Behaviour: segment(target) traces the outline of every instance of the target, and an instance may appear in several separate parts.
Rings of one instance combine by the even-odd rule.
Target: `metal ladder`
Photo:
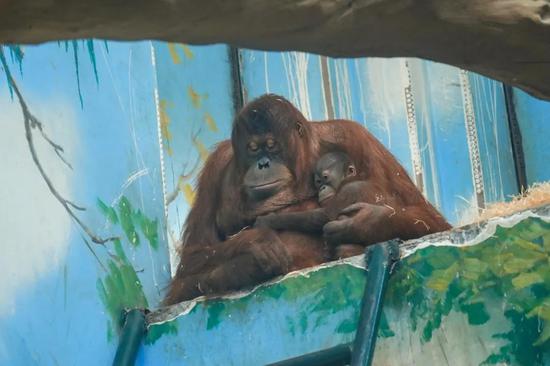
[[[360,366],[366,366],[371,365],[373,357],[379,322],[387,283],[395,263],[399,260],[399,240],[393,240],[367,247],[365,254],[366,267],[367,275],[365,289],[363,296],[359,323],[354,342],[303,355],[290,359],[270,364],[269,366],[339,366],[343,365]]]
[[[362,303],[359,323],[354,342],[303,355],[298,357],[274,363],[267,366],[338,366],[342,365],[367,366],[372,362],[383,300],[388,280],[394,265],[399,259],[399,239],[370,246],[365,250],[366,274],[366,283]],[[125,320],[118,348],[114,359],[113,366],[128,366],[134,364],[142,339],[146,331],[145,311],[140,309],[131,309],[125,313]]]

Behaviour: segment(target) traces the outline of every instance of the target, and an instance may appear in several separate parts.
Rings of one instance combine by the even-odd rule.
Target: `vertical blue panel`
[[[514,162],[511,143],[506,106],[502,84],[498,82],[469,72],[469,77],[474,105],[480,154],[483,171],[485,201],[490,202],[503,201],[518,193]]]
[[[74,213],[88,229],[89,234],[73,220],[51,193],[31,157],[24,130],[23,117],[18,98],[6,83],[5,70],[0,70],[0,121],[4,127],[0,136],[1,163],[0,186],[2,249],[0,264],[5,278],[0,283],[0,365],[103,365],[111,363],[115,352],[120,315],[125,306],[157,306],[169,277],[158,139],[154,96],[154,73],[149,42],[127,44],[84,41],[24,47],[23,61],[10,57],[7,47],[2,48],[8,56],[8,65],[30,111],[42,124],[43,132],[64,149],[62,156],[71,164],[72,169],[65,165],[36,128],[32,133],[40,163],[56,191],[65,198],[83,207],[84,211],[72,208]],[[115,235],[119,240],[93,244],[91,234],[105,238]]]
[[[327,119],[327,108],[324,97],[323,82],[321,75],[321,56],[297,52],[268,52],[245,50],[240,50],[241,71],[242,83],[246,102],[266,93],[273,93],[281,95],[290,100],[308,119],[317,120]]]
[[[177,44],[154,42],[158,89],[158,106],[163,145],[164,166],[168,213],[168,226],[172,252],[172,266],[176,265],[178,261],[174,250],[178,243],[183,225],[194,196],[196,178],[208,154],[215,144],[230,136],[233,113],[230,64],[228,58],[229,53],[226,46],[201,46],[195,47]]]
[[[410,63],[416,102],[416,109],[419,128],[419,140],[422,156],[422,164],[425,170],[425,186],[430,201],[435,203],[449,221],[454,224],[458,223],[468,211],[476,208],[475,193],[473,189],[471,168],[464,119],[464,115],[461,86],[458,69],[452,67],[425,61],[415,60]]]
[[[522,136],[525,159],[527,179],[529,185],[538,182],[550,180],[550,103],[539,100],[515,88],[514,93],[514,99],[518,121],[520,126]]]
[[[370,58],[366,59],[344,60],[338,59],[330,60],[330,73],[333,101],[336,117],[354,120],[360,122],[380,140],[396,157],[412,176],[412,164],[407,125],[407,116],[404,90],[406,81],[403,72],[405,59],[387,59]]]

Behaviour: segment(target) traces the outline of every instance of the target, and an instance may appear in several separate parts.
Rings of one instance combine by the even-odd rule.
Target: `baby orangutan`
[[[322,232],[324,225],[331,221],[338,219],[342,210],[354,203],[372,201],[373,195],[368,186],[369,185],[357,172],[355,165],[347,154],[340,152],[331,152],[321,156],[315,167],[314,176],[314,181],[318,194],[318,202],[321,208],[301,212],[275,213],[258,217],[255,224],[256,227],[268,227],[275,230],[287,230],[312,233]],[[333,253],[335,259],[344,258],[361,254],[365,247],[361,245],[333,243],[337,245]]]

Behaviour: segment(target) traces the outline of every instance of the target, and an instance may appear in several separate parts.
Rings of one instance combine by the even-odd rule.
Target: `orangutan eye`
[[[269,150],[272,150],[276,145],[276,141],[272,138],[268,138],[266,142],[266,145]]]
[[[254,142],[250,142],[248,145],[248,149],[253,152],[257,151],[258,149],[258,145]]]

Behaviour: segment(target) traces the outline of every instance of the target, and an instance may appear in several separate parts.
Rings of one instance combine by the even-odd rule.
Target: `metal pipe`
[[[506,105],[511,144],[518,187],[518,192],[522,193],[527,189],[528,185],[526,171],[526,167],[521,130],[517,116],[514,99],[514,91],[511,86],[504,84],[503,87]]]
[[[318,366],[340,366],[349,364],[351,357],[351,344],[344,344],[316,352],[311,353],[267,365],[268,366],[309,366],[313,365]]]
[[[384,295],[388,279],[394,264],[399,260],[399,240],[393,240],[379,244],[373,245],[367,248],[365,257],[366,263],[367,276],[360,317],[351,357],[351,366],[369,366],[372,362]]]
[[[146,331],[145,316],[145,311],[138,309],[131,309],[126,313],[124,325],[121,334],[118,347],[116,353],[113,363],[113,366],[134,366],[136,358],[143,337]]]

